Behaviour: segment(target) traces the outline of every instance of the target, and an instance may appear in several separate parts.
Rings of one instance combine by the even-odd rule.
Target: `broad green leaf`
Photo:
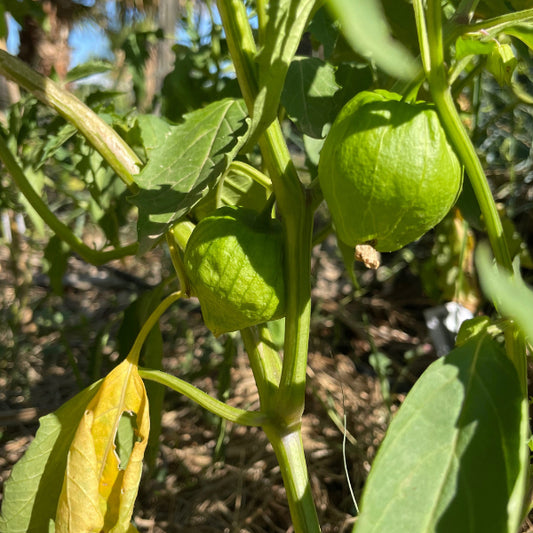
[[[480,1],[475,11],[485,18],[489,18],[498,16],[515,11],[531,8],[533,7],[533,0],[480,0]]]
[[[463,36],[457,39],[455,45],[455,56],[457,61],[471,55],[489,55],[497,45],[497,42],[492,39],[487,39],[483,34],[474,34],[467,36]]]
[[[342,89],[336,93],[335,98],[337,106],[339,110],[359,92],[370,89],[373,84],[373,76],[372,69],[367,65],[352,63],[342,63],[338,68],[336,72],[336,82]]]
[[[140,243],[140,252],[145,251],[159,239],[172,223],[186,215],[217,183],[219,179],[243,144],[247,128],[245,104],[241,100],[225,99],[213,103],[204,108],[188,114],[184,123],[174,128],[158,147],[154,149],[146,166],[136,178],[141,191],[131,199],[139,208],[138,230]]]
[[[148,404],[144,384],[138,373],[137,366],[126,359],[104,378],[98,391],[84,411],[69,449],[68,460],[56,514],[56,533],[66,533],[74,531],[100,531],[127,532],[130,528],[131,517],[141,475],[143,458],[149,432]],[[134,415],[135,438],[129,458],[119,457],[116,445],[117,432],[124,413]]]
[[[0,523],[0,530],[4,533],[40,533],[48,531],[50,521],[54,519],[61,488],[61,483],[67,463],[67,454],[78,424],[88,404],[97,392],[101,382],[97,382],[81,392],[54,412],[40,419],[40,426],[33,441],[24,455],[16,464],[5,486]]]
[[[392,76],[402,79],[409,79],[415,76],[417,70],[416,61],[400,42],[394,40],[380,4],[375,0],[360,0],[356,2],[352,0],[328,0],[329,6],[341,24],[342,31],[354,50],[371,61],[375,62],[379,67]]]
[[[148,157],[150,157],[153,150],[160,146],[164,141],[172,132],[173,128],[169,123],[153,114],[146,114],[144,115],[139,115],[136,120],[136,125],[140,131],[140,139]]]
[[[528,462],[527,436],[528,432],[528,409],[514,366],[497,343],[488,336],[478,336],[429,366],[412,389],[393,420],[374,462],[363,493],[360,516],[354,528],[354,532],[434,533],[466,532],[471,533],[515,533],[520,526]]]
[[[321,138],[325,135],[324,126],[333,121],[336,109],[334,95],[340,88],[335,79],[335,71],[334,67],[317,58],[298,57],[293,60],[289,68],[281,97],[281,103],[285,108],[289,117],[303,133],[311,137]]]
[[[252,115],[251,136],[253,141],[264,131],[277,116],[280,98],[289,66],[297,50],[303,34],[318,3],[318,0],[300,0],[296,2],[292,0],[273,0],[266,3],[268,21],[264,31],[265,39],[257,55],[259,86]]]
[[[459,332],[457,333],[456,342],[456,346],[461,346],[465,344],[470,340],[475,337],[482,335],[489,328],[491,324],[491,320],[486,316],[479,316],[465,321],[461,324]]]
[[[505,29],[505,33],[509,35],[513,36],[517,38],[526,44],[529,48],[533,50],[533,24],[522,24],[520,25],[513,26]]]
[[[230,167],[223,180],[219,183],[217,188],[210,191],[208,195],[198,204],[194,211],[194,215],[198,219],[205,217],[217,208],[225,205],[234,206],[245,206],[256,211],[261,211],[265,204],[267,197],[266,189],[261,185],[246,175],[242,174]]]
[[[390,31],[394,38],[410,51],[416,57],[419,53],[419,44],[416,23],[415,13],[412,0],[381,0],[384,13],[390,27]]]

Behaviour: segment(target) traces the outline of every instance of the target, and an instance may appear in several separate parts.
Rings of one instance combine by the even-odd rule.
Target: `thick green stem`
[[[307,359],[311,304],[310,268],[313,222],[313,210],[311,204],[311,195],[301,186],[278,123],[276,120],[266,131],[259,143],[266,164],[271,175],[278,206],[283,222],[285,233],[285,265],[287,294],[286,311],[286,322],[283,365],[277,400],[288,424],[300,420],[304,407]]]
[[[22,61],[0,49],[0,74],[13,81],[32,94],[42,102],[54,109],[77,128],[111,166],[122,180],[130,187],[134,187],[134,175],[138,173],[142,165],[140,160],[128,144],[107,124],[82,102],[69,92],[61,88],[51,80],[37,73]]]
[[[444,55],[441,10],[440,0],[428,0],[427,9],[426,26],[422,32],[419,31],[422,56],[429,56],[429,64],[424,65],[432,96],[435,103],[444,128],[462,163],[470,180],[484,219],[489,240],[496,260],[503,268],[512,273],[512,260],[504,234],[500,218],[487,180],[483,168],[468,134],[461,121],[453,100],[446,74]],[[520,376],[523,390],[527,390],[526,376],[524,375],[525,353],[512,328],[508,328],[505,333],[507,353],[515,365]],[[421,0],[415,0],[421,12]]]
[[[266,326],[251,327],[241,331],[241,335],[250,363],[257,387],[262,411],[269,415],[277,410],[277,406],[273,402],[279,383],[281,371],[281,364],[279,353],[269,345],[270,335]]]
[[[280,411],[286,418],[288,424],[299,420],[303,411],[304,404],[310,313],[310,264],[312,229],[312,216],[311,201],[300,181],[290,155],[278,121],[274,121],[259,139],[259,144],[263,158],[271,179],[285,233],[287,303],[286,330],[282,375],[277,396]],[[217,4],[226,33],[229,48],[243,95],[249,111],[253,112],[254,102],[257,92],[257,83],[254,59],[256,47],[243,3],[239,0],[218,0]]]
[[[279,464],[287,496],[295,533],[320,533],[320,527],[316,510],[312,495],[304,452],[300,427],[300,425],[286,432],[276,427],[262,426],[272,445]]]
[[[253,106],[258,90],[256,75],[256,69],[254,61],[257,51],[252,31],[248,19],[245,6],[243,0],[217,0],[217,5],[225,32],[229,50],[237,75],[237,79],[244,99],[250,113],[252,112]]]
[[[310,262],[313,220],[312,195],[302,186],[291,158],[278,121],[276,119],[259,138],[259,145],[265,165],[271,180],[285,235],[285,251],[286,309],[284,354],[279,387],[266,404],[274,410],[268,413],[273,422],[272,426],[263,426],[279,461],[288,498],[295,531],[299,533],[318,532],[320,528],[309,484],[299,426],[304,407],[311,302],[310,293]],[[238,81],[249,112],[253,114],[258,85],[254,60],[257,50],[242,0],[217,0],[218,6]]]
[[[8,148],[3,138],[0,135],[0,159],[3,163],[11,176],[17,187],[37,213],[59,238],[69,245],[73,251],[77,253],[80,257],[89,263],[96,265],[104,264],[112,260],[121,258],[129,255],[133,255],[137,252],[138,242],[127,246],[104,251],[95,250],[86,245],[83,241],[72,232],[70,228],[58,219],[48,206],[41,196],[35,191],[22,170]]]
[[[484,218],[489,239],[497,262],[508,270],[512,270],[511,258],[503,232],[502,226],[490,188],[480,161],[468,134],[461,121],[452,97],[446,75],[444,57],[440,2],[430,0],[428,4],[427,17],[427,39],[420,39],[422,57],[429,56],[429,64],[424,65],[431,93],[446,133],[464,167],[470,180]]]

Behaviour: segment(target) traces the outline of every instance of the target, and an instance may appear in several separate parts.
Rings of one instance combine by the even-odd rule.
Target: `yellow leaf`
[[[148,438],[149,428],[148,402],[143,382],[138,373],[137,366],[125,360],[106,377],[97,393],[88,405],[69,450],[67,466],[56,515],[56,533],[70,532],[85,533],[100,532],[125,533],[133,531],[130,521],[142,471],[142,461]],[[119,458],[115,442],[120,421],[123,414],[134,415],[134,443],[129,459]]]

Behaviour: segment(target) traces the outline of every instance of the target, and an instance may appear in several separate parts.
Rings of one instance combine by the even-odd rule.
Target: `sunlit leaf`
[[[457,39],[455,45],[455,56],[458,61],[470,55],[487,55],[491,53],[497,45],[496,41],[492,39],[488,39],[484,36],[480,34],[473,34],[475,35],[464,36]]]
[[[528,466],[528,409],[514,365],[496,342],[486,335],[480,335],[432,364],[415,384],[393,420],[374,462],[361,500],[361,514],[353,531],[360,533],[392,531],[396,533],[444,533],[464,531],[471,533],[509,533],[518,531],[522,516]]]
[[[173,128],[169,123],[157,116],[152,114],[148,114],[144,115],[139,115],[136,120],[136,126],[139,130],[139,134],[141,142],[148,156],[150,156],[153,150],[160,146],[163,143],[165,138],[171,134]]]
[[[141,474],[143,457],[148,439],[149,427],[148,404],[144,385],[138,373],[137,367],[126,359],[107,376],[84,412],[69,450],[68,460],[56,516],[56,532],[85,531],[103,531],[126,532],[130,527],[130,523]],[[119,457],[116,446],[117,431],[124,413],[134,415],[135,439],[129,459],[125,461],[124,457]],[[126,463],[126,469],[119,468]]]
[[[210,191],[208,195],[199,203],[195,209],[194,214],[198,219],[205,217],[218,207],[226,205],[233,206],[244,206],[259,212],[264,207],[267,197],[266,189],[248,176],[242,174],[230,167],[224,178],[223,182],[220,182],[217,188]]]
[[[141,191],[131,199],[139,208],[138,228],[141,252],[145,251],[159,239],[171,224],[184,216],[216,185],[219,179],[241,147],[247,130],[247,113],[243,100],[224,99],[213,103],[204,108],[188,114],[184,123],[172,129],[172,133],[163,139],[161,144],[152,151],[150,159],[144,169],[136,178]]]
[[[355,2],[351,0],[329,0],[328,4],[340,22],[342,30],[346,38],[356,52],[374,62],[382,69],[394,77],[408,79],[416,74],[416,61],[400,42],[394,40],[380,4],[375,0],[359,0]]]
[[[67,402],[56,411],[40,419],[40,426],[32,443],[22,458],[16,464],[5,486],[0,523],[0,530],[4,533],[36,533],[47,532],[50,521],[54,519],[61,488],[61,483],[67,463],[67,453],[77,428],[78,423],[88,404],[97,392],[101,382],[97,382],[86,389]]]

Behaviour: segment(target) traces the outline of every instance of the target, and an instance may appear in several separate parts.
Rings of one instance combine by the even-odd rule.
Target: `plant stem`
[[[320,528],[317,514],[311,491],[304,453],[300,425],[290,431],[284,432],[275,427],[262,426],[272,445],[279,464],[286,492],[295,533],[320,533]]]
[[[248,426],[261,426],[265,421],[265,415],[261,412],[250,411],[230,406],[194,386],[186,381],[161,371],[139,368],[139,375],[144,379],[148,379],[164,385],[189,398],[210,412],[226,420]]]
[[[298,177],[278,121],[274,121],[258,140],[263,158],[271,179],[285,234],[285,248],[287,300],[286,330],[282,373],[277,398],[279,409],[289,425],[300,420],[304,405],[310,314],[310,262],[313,215],[310,196],[304,189]],[[253,113],[254,103],[257,92],[256,70],[254,61],[256,47],[243,2],[239,0],[218,0],[217,4],[226,33],[229,48],[237,75],[238,81],[249,112]]]
[[[441,119],[444,128],[459,158],[464,166],[471,183],[484,219],[489,240],[497,263],[512,274],[513,270],[511,257],[499,215],[487,180],[483,168],[468,134],[462,123],[454,104],[446,74],[444,59],[443,38],[441,14],[441,5],[439,0],[428,0],[427,5],[426,31],[421,32],[423,36],[420,40],[422,56],[426,55],[424,49],[429,49],[429,64],[424,65],[431,93]],[[515,333],[514,328],[510,327],[505,332],[506,349],[508,356],[513,362],[520,377],[522,389],[527,391],[527,378],[524,374],[525,352]],[[416,0],[416,4],[421,7],[421,0]]]
[[[533,8],[517,11],[492,18],[483,20],[482,21],[466,25],[454,24],[451,26],[450,30],[445,32],[445,41],[447,45],[455,41],[459,36],[481,30],[497,32],[503,30],[507,27],[521,23],[530,22],[533,17]]]
[[[280,465],[294,527],[295,533],[313,533],[321,531],[310,488],[302,442],[300,424],[304,405],[311,304],[310,265],[313,222],[312,193],[305,190],[300,181],[281,130],[280,123],[276,119],[259,138],[259,145],[266,168],[270,177],[284,230],[285,252],[285,263],[286,309],[284,355],[278,389],[264,390],[263,395],[271,423],[263,427],[273,447]],[[239,84],[249,112],[253,114],[258,85],[254,60],[257,51],[243,2],[239,0],[216,0]],[[269,382],[274,376],[273,370],[259,367],[257,371]],[[263,386],[259,381],[258,388]]]
[[[86,245],[82,240],[73,233],[69,227],[59,220],[56,216],[50,209],[41,196],[35,191],[7,146],[3,138],[0,135],[0,159],[3,163],[11,176],[17,187],[37,213],[59,238],[69,245],[73,251],[77,253],[82,259],[89,263],[96,265],[104,264],[112,260],[121,258],[129,255],[133,255],[137,252],[138,244],[134,243],[127,246],[104,251],[95,250]]]
[[[279,383],[281,371],[281,361],[278,352],[268,345],[269,335],[267,326],[258,326],[251,328],[247,328],[241,331],[241,335],[250,363],[257,387],[262,411],[268,414],[275,412],[277,407],[273,402]]]
[[[27,64],[0,49],[0,74],[13,81],[29,92],[46,105],[50,106],[78,129],[110,165],[121,179],[131,188],[135,185],[133,176],[138,173],[142,165],[140,160],[128,144],[121,138],[119,134],[82,102],[69,92],[61,88],[54,82],[31,69]]]
[[[167,296],[164,300],[162,300],[156,308],[150,315],[142,327],[134,342],[134,343],[127,357],[132,363],[137,365],[140,353],[143,345],[148,335],[161,316],[171,304],[178,300],[183,296],[181,291],[176,291]]]
[[[232,171],[241,175],[247,176],[262,186],[268,191],[271,192],[272,188],[272,184],[270,179],[264,174],[260,171],[248,164],[240,161],[232,161],[226,173]]]
[[[428,4],[427,19],[427,40],[421,39],[420,44],[422,48],[429,48],[428,52],[422,50],[422,56],[429,56],[429,65],[424,65],[431,93],[446,133],[464,167],[471,183],[484,218],[489,239],[497,262],[507,270],[512,271],[512,265],[511,258],[503,232],[502,226],[491,191],[482,166],[474,147],[455,107],[446,75],[444,59],[440,3],[430,0]]]
[[[310,262],[312,242],[313,218],[313,210],[311,206],[311,196],[302,187],[291,159],[278,122],[276,120],[265,132],[259,142],[267,167],[271,175],[278,206],[283,221],[285,233],[285,265],[287,294],[286,321],[283,364],[277,400],[288,424],[300,420],[304,407],[305,388],[311,305],[310,290]]]

